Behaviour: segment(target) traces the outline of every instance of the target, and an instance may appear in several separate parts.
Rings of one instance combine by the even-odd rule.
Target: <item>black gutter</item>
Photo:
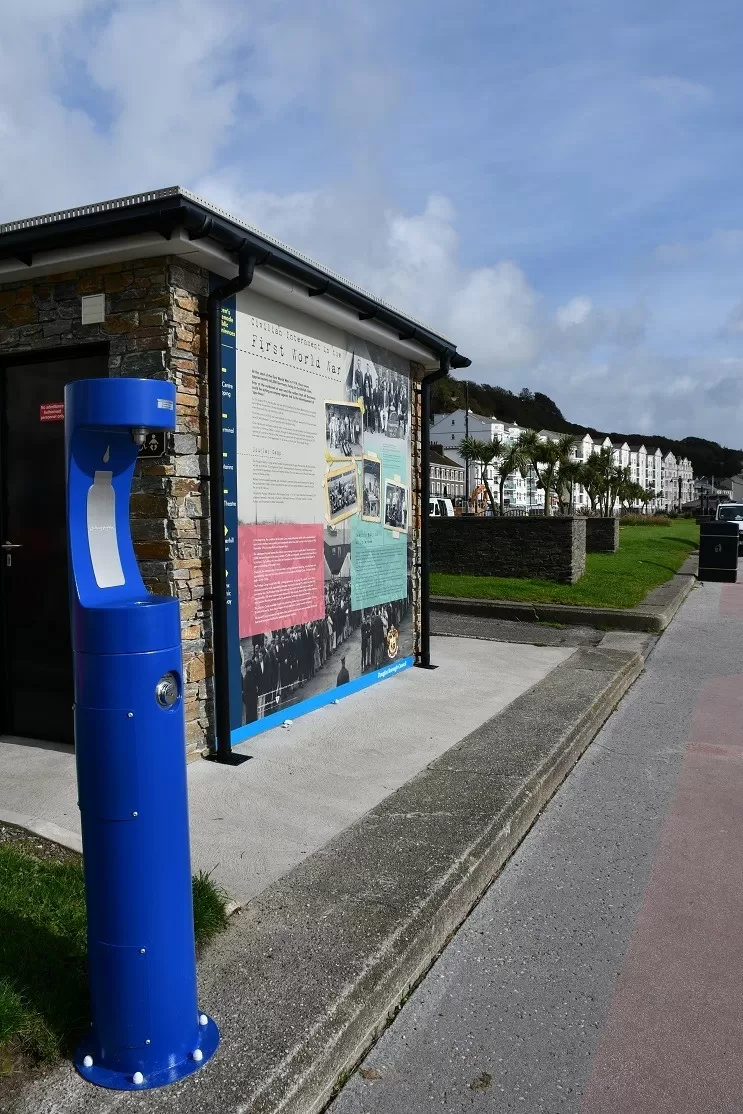
[[[258,260],[268,252],[271,257],[271,267],[283,275],[307,287],[308,296],[325,295],[356,311],[360,320],[373,319],[393,330],[403,339],[413,339],[441,360],[448,353],[451,368],[469,367],[469,360],[458,354],[449,342],[351,286],[300,259],[281,247],[178,193],[169,196],[136,203],[116,209],[102,209],[59,220],[0,233],[0,260],[14,258],[30,264],[35,254],[153,231],[167,240],[177,228],[184,228],[195,240],[207,237],[229,252],[254,254]]]
[[[208,337],[207,371],[208,379],[209,488],[210,522],[212,639],[216,750],[210,757],[222,763],[236,765],[247,758],[232,753],[230,713],[228,613],[226,591],[225,526],[223,484],[222,375],[221,312],[223,302],[251,285],[258,260],[254,253],[239,256],[238,276],[212,290],[207,303]]]
[[[441,359],[448,355],[450,368],[462,368],[470,366],[471,360],[458,354],[451,344],[422,326],[414,325],[408,318],[381,304],[371,297],[301,260],[253,232],[240,228],[219,215],[213,215],[209,238],[220,244],[229,251],[254,251],[258,257],[267,252],[271,254],[270,267],[307,287],[309,297],[324,295],[356,310],[360,319],[373,311],[374,319],[397,333],[400,339],[412,339]],[[181,198],[181,205],[184,215],[183,225],[189,233],[191,226],[201,229],[206,211],[188,198]]]
[[[422,381],[421,430],[421,523],[420,545],[421,547],[420,578],[421,611],[420,618],[420,651],[417,666],[428,669],[438,668],[431,663],[430,644],[430,515],[429,510],[430,488],[430,411],[431,383],[448,375],[450,368],[450,351],[442,355],[440,367],[423,376]],[[468,359],[465,366],[471,363]]]

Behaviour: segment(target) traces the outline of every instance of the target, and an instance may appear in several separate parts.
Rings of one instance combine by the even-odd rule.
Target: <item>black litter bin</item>
[[[700,580],[730,582],[735,583],[737,578],[739,544],[740,536],[737,522],[712,521],[700,523],[699,567],[698,576]]]

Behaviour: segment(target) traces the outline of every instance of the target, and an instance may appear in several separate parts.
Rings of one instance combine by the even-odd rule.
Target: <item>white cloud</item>
[[[743,299],[733,309],[730,313],[723,329],[723,335],[734,337],[740,336],[743,332]]]
[[[743,332],[739,271],[743,229],[698,221],[687,241],[671,219],[643,275],[612,274],[616,256],[599,238],[632,235],[635,214],[661,220],[716,161],[696,150],[688,126],[719,99],[714,83],[661,74],[638,78],[649,66],[624,66],[618,53],[584,62],[581,50],[557,66],[550,57],[528,57],[515,73],[490,62],[478,71],[476,100],[467,100],[466,82],[442,86],[434,55],[407,43],[402,7],[389,0],[324,0],[320,5],[291,0],[56,0],[4,5],[0,55],[0,221],[177,182],[190,187],[360,283],[449,336],[475,362],[470,376],[517,388],[526,383],[553,396],[569,417],[607,427],[706,434],[739,443],[741,362],[730,355]],[[540,294],[548,280],[562,292],[553,300]],[[433,3],[426,35],[445,6]],[[524,52],[535,48],[529,27],[524,23]],[[719,286],[720,261],[727,264],[726,287]],[[585,264],[602,243],[601,264]],[[405,163],[397,179],[390,167],[396,157]],[[525,250],[538,262],[522,266]],[[683,355],[685,345],[704,356]]]
[[[687,263],[692,256],[692,249],[689,245],[680,243],[672,243],[659,245],[655,248],[652,254],[653,261],[663,266],[679,266]]]
[[[234,120],[237,90],[232,69],[234,48],[240,41],[239,12],[230,0],[213,8],[195,0],[130,0],[108,5],[99,0],[60,0],[56,3],[11,6],[5,13],[0,48],[0,92],[4,149],[14,154],[0,163],[0,209],[5,220],[149,187],[167,185],[204,171],[214,158]]]
[[[661,266],[672,267],[680,267],[689,263],[697,264],[701,261],[734,260],[739,259],[743,254],[743,230],[735,228],[716,229],[707,237],[695,241],[670,243],[658,245],[651,254],[652,261]]]
[[[530,377],[529,385],[554,397],[570,420],[604,430],[647,435],[658,434],[679,438],[691,435],[706,437],[737,448],[743,440],[735,431],[743,427],[743,358],[688,357],[670,357],[644,346],[628,352],[619,350],[607,361],[595,363],[590,354],[578,365],[567,365],[559,361],[543,362]]]
[[[565,305],[558,308],[555,315],[558,327],[564,332],[572,328],[583,325],[593,310],[593,304],[591,298],[584,296],[577,296]]]
[[[712,99],[712,92],[707,85],[671,75],[671,76],[646,77],[640,82],[644,89],[660,98],[664,101],[673,105],[683,105],[688,102],[706,103]]]
[[[232,212],[335,269],[449,337],[484,370],[506,374],[531,366],[538,358],[542,341],[538,296],[517,264],[503,260],[491,266],[471,269],[461,266],[456,213],[449,199],[439,193],[430,195],[422,212],[408,215],[365,196],[352,185],[347,190],[280,195],[262,192],[240,193],[236,175],[225,177],[200,181],[198,190]]]
[[[259,187],[264,153],[251,146],[251,134],[300,106],[319,123],[329,112],[350,153],[358,135],[371,141],[375,128],[394,107],[399,90],[397,71],[384,56],[377,30],[384,24],[386,0],[372,6],[361,0],[324,0],[323,5],[307,5],[298,0],[225,0],[215,5],[206,0],[36,0],[31,4],[5,4],[0,42],[0,132],[4,156],[0,162],[0,219],[7,220],[148,188],[191,183],[215,170],[230,143],[237,150],[252,181]]]

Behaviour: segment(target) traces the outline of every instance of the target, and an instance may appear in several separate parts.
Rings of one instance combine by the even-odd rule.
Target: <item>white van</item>
[[[455,513],[452,500],[448,498],[433,497],[429,499],[429,516],[437,517],[441,516],[446,517],[454,517]]]
[[[739,503],[720,503],[717,508],[716,515],[716,520],[737,523],[739,531],[739,553],[743,548],[743,504]]]

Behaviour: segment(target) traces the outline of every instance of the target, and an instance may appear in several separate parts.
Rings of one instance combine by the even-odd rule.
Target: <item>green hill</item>
[[[614,431],[601,431],[589,426],[568,421],[554,401],[545,394],[524,388],[517,394],[498,386],[469,382],[469,403],[471,411],[484,416],[494,416],[503,421],[517,423],[525,428],[553,430],[559,432],[590,433],[593,437],[602,439],[608,435],[614,443],[626,440],[642,441],[646,446],[659,447],[664,454],[669,451],[678,457],[689,457],[696,476],[714,476],[719,479],[743,473],[743,450],[730,449],[710,440],[691,436],[678,440],[660,436]],[[434,383],[432,391],[432,412],[448,413],[465,406],[465,381],[448,376]]]

